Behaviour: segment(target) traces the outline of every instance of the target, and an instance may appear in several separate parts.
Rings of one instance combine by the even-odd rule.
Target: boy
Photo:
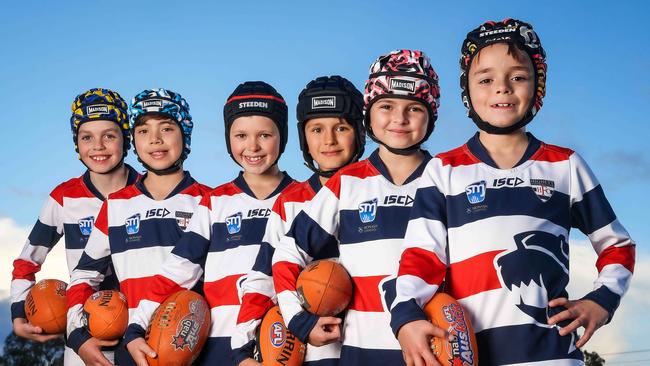
[[[187,227],[189,221],[202,196],[209,188],[196,182],[188,172],[182,170],[183,162],[190,152],[191,134],[193,124],[188,105],[181,95],[165,89],[143,91],[134,97],[131,104],[130,127],[138,159],[148,171],[137,183],[110,195],[102,206],[93,231],[79,263],[72,273],[68,293],[68,335],[67,344],[88,364],[109,364],[99,350],[101,346],[115,343],[92,338],[83,325],[82,307],[85,301],[97,288],[98,283],[102,281],[106,269],[111,262],[114,266],[121,291],[126,295],[129,308],[135,308],[149,286],[152,277],[159,269],[173,247]],[[131,362],[125,349],[121,347],[116,350],[116,364],[127,364]]]
[[[421,309],[445,281],[444,290],[458,300],[470,315],[477,336],[479,363],[493,365],[513,364],[558,365],[582,364],[581,347],[587,342],[595,330],[610,320],[628,286],[634,265],[634,243],[617,219],[596,179],[580,156],[568,149],[546,144],[525,131],[524,126],[531,121],[541,106],[545,90],[546,72],[545,53],[531,25],[517,20],[507,19],[501,22],[488,22],[469,33],[463,45],[461,58],[463,101],[480,131],[463,146],[439,155],[428,164],[418,189],[405,238],[396,287],[397,296],[392,309],[391,325],[401,344],[407,364],[437,365],[430,350],[429,339],[437,329],[427,321]],[[599,274],[594,290],[579,300],[569,301],[566,289],[569,279],[569,229],[575,226],[588,236],[599,257],[596,264]],[[585,326],[585,333],[578,340],[576,328]]]
[[[94,222],[102,203],[107,195],[136,181],[138,174],[134,169],[124,163],[130,144],[127,104],[118,93],[107,89],[93,88],[77,96],[72,105],[72,114],[70,122],[75,147],[79,160],[88,168],[84,174],[61,184],[52,191],[20,255],[15,261],[11,287],[12,303],[11,308],[14,332],[21,337],[42,342],[58,337],[60,335],[43,335],[41,329],[32,325],[27,322],[24,309],[24,301],[35,281],[35,277],[49,252],[64,234],[67,264],[70,273],[78,263],[93,227]],[[65,365],[84,364],[71,349],[66,348],[64,359]],[[114,288],[117,284],[111,275],[106,281],[102,282],[102,288]]]

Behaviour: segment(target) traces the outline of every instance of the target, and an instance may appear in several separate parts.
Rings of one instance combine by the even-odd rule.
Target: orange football
[[[262,364],[266,366],[298,366],[302,365],[306,348],[304,344],[299,340],[286,328],[278,306],[275,306],[269,310],[264,317],[258,330],[257,339],[257,345],[260,352],[261,360]]]
[[[297,280],[296,287],[297,292],[303,306],[308,312],[321,316],[334,316],[342,312],[349,304],[352,298],[353,288],[353,284],[350,275],[341,264],[333,260],[327,260],[314,261],[306,267],[300,274]]]
[[[67,315],[66,283],[56,279],[44,279],[35,284],[30,290],[25,301],[25,311],[29,322],[34,325],[41,327],[44,333],[51,334],[60,334],[65,332]]]
[[[104,340],[109,340],[120,339],[123,335],[128,325],[128,307],[125,295],[118,291],[110,290],[103,290],[95,293],[88,298],[84,304],[83,308],[86,325],[91,335],[96,338]]]

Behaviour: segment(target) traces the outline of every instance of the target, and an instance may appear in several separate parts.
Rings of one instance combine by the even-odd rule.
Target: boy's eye
[[[514,81],[524,81],[528,79],[526,76],[515,76],[511,79]]]
[[[410,111],[415,112],[422,112],[425,110],[420,106],[411,106],[409,109]]]
[[[136,134],[146,134],[148,132],[147,129],[141,128],[143,129],[138,129],[136,130]]]
[[[113,134],[107,134],[103,137],[110,140],[118,138],[117,137],[117,136]]]
[[[491,81],[491,79],[481,79],[480,81],[479,79],[479,84],[489,84]]]
[[[321,133],[322,131],[323,130],[319,127],[315,127],[311,129],[311,132],[314,133]]]
[[[392,106],[389,104],[383,104],[378,107],[381,109],[389,110],[392,109]]]
[[[263,133],[259,135],[261,136],[260,137],[264,138],[265,139],[271,138],[272,136],[272,134],[267,133]]]
[[[350,130],[350,128],[349,127],[344,125],[339,125],[341,126],[337,126],[336,131],[339,132],[344,132]]]
[[[235,134],[234,137],[238,139],[243,139],[247,136],[245,134],[239,133],[237,134]]]
[[[88,135],[84,135],[80,137],[80,140],[85,141],[90,141],[91,137]]]

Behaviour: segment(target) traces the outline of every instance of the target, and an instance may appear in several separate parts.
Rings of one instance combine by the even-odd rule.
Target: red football
[[[95,293],[88,298],[83,306],[86,325],[91,335],[96,338],[104,340],[109,340],[120,339],[123,335],[128,325],[128,307],[125,295],[118,291],[108,290],[103,290]]]
[[[56,279],[44,279],[35,284],[30,290],[25,301],[25,310],[28,321],[33,325],[41,327],[44,333],[51,334],[59,334],[65,332],[67,315],[66,283]]]
[[[453,337],[453,341],[434,337],[431,341],[432,350],[438,361],[444,366],[474,366],[478,364],[478,350],[475,335],[467,313],[457,301],[446,293],[438,293],[424,306],[424,312],[433,324],[448,331]]]
[[[211,322],[210,309],[204,298],[195,292],[187,290],[182,290],[168,297],[155,311],[145,335],[145,339],[157,354],[156,358],[146,358],[150,366],[175,366],[190,365],[198,356],[208,337]]]
[[[308,312],[321,316],[334,316],[342,312],[348,305],[352,298],[353,286],[351,278],[349,274],[341,264],[333,260],[320,260],[311,263],[301,272],[297,280],[296,287],[297,292],[303,306]]]
[[[269,310],[264,317],[258,330],[257,339],[257,346],[259,350],[262,364],[266,366],[298,366],[302,365],[306,348],[304,344],[299,340],[286,328],[278,306],[275,306]]]

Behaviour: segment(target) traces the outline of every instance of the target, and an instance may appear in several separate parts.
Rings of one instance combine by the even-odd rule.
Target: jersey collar
[[[379,155],[379,149],[377,149],[367,158],[370,162],[387,180],[393,184],[395,184],[392,179],[389,173],[387,168],[384,163],[381,159]],[[421,149],[424,155],[424,159],[411,175],[406,179],[402,185],[405,185],[411,182],[421,176],[427,164],[432,158],[428,151]]]
[[[483,144],[480,141],[478,132],[470,138],[466,144],[471,153],[482,162],[496,169],[500,169],[490,156]],[[541,146],[541,141],[535,138],[530,132],[526,132],[528,139],[528,145],[522,157],[513,168],[519,166],[527,161],[538,151]]]

